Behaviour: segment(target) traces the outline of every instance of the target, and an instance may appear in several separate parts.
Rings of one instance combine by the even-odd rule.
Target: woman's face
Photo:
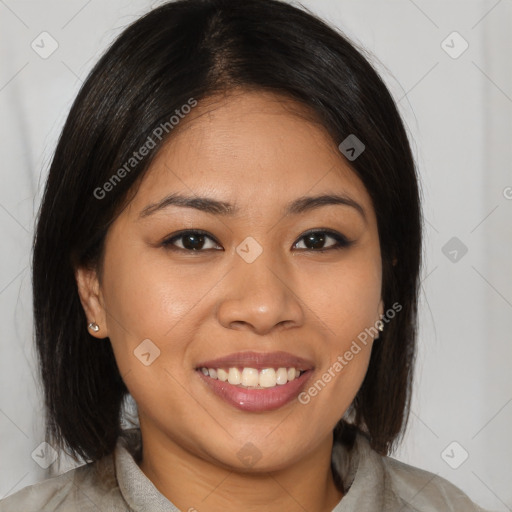
[[[101,328],[96,337],[109,336],[121,375],[137,403],[143,436],[225,467],[246,469],[256,460],[255,470],[269,471],[290,465],[325,441],[354,398],[364,378],[369,362],[372,339],[355,351],[353,341],[367,328],[373,327],[384,311],[381,302],[381,257],[375,213],[368,192],[322,128],[289,111],[287,100],[265,93],[248,93],[221,97],[216,104],[199,104],[154,160],[131,203],[113,223],[106,237],[102,281],[98,286],[94,275],[79,272],[80,294],[90,321],[95,320]],[[305,200],[325,195],[344,197],[345,203]],[[194,205],[180,206],[169,199],[172,194],[195,201]],[[183,230],[202,230],[208,234],[187,233],[178,236]],[[337,236],[352,242],[345,246],[337,241]],[[215,370],[205,376],[202,367]]]

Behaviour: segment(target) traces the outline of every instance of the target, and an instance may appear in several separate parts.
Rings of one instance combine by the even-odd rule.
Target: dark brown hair
[[[416,337],[417,298],[421,256],[421,214],[418,181],[408,139],[397,108],[384,83],[360,51],[339,32],[310,13],[278,0],[177,0],[151,11],[122,32],[89,74],[71,108],[53,158],[38,219],[33,256],[33,293],[36,339],[47,412],[47,437],[76,457],[94,461],[112,452],[121,431],[122,402],[129,392],[120,376],[110,342],[98,343],[89,335],[74,276],[76,265],[100,265],[104,239],[110,224],[172,131],[156,143],[146,156],[100,199],[95,191],[109,181],[160,126],[193,97],[198,103],[214,94],[238,88],[267,91],[294,99],[315,114],[337,145],[353,133],[366,145],[364,152],[350,163],[370,194],[377,217],[383,268],[382,295],[386,309],[396,302],[403,307],[374,344],[366,377],[351,407],[353,426],[342,428],[345,420],[341,420],[334,433],[346,441],[356,429],[365,432],[376,452],[388,454],[407,424]]]

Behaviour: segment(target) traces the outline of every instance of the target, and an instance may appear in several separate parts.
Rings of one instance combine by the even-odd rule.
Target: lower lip
[[[300,377],[288,382],[283,385],[278,385],[272,388],[260,389],[256,389],[242,388],[220,380],[211,378],[203,374],[200,370],[196,372],[215,394],[231,405],[241,410],[253,412],[269,411],[277,409],[292,401],[301,391],[312,372],[309,370],[304,372]]]

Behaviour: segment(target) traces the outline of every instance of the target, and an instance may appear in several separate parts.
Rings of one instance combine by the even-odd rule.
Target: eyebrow
[[[186,196],[178,193],[174,193],[167,196],[160,201],[147,206],[139,213],[139,218],[145,218],[172,205],[180,207],[191,208],[196,209],[209,214],[225,216],[236,216],[239,212],[239,208],[229,203],[206,197],[196,197]],[[365,221],[367,220],[364,208],[357,202],[347,195],[333,194],[325,194],[316,196],[304,196],[294,200],[287,205],[285,211],[285,215],[297,215],[328,205],[339,205],[351,207],[358,211]]]

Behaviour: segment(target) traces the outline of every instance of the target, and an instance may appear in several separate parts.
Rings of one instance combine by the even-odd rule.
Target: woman
[[[393,101],[381,79],[350,42],[315,16],[277,0],[181,0],[162,5],[126,29],[94,68],[73,105],[54,155],[38,220],[33,259],[33,281],[36,338],[48,415],[48,442],[88,464],[57,477],[29,487],[0,502],[0,510],[273,511],[465,511],[481,509],[447,480],[387,457],[406,429],[415,348],[417,299],[421,257],[421,212],[416,172],[407,137]],[[123,430],[125,398],[135,399],[139,425]]]

